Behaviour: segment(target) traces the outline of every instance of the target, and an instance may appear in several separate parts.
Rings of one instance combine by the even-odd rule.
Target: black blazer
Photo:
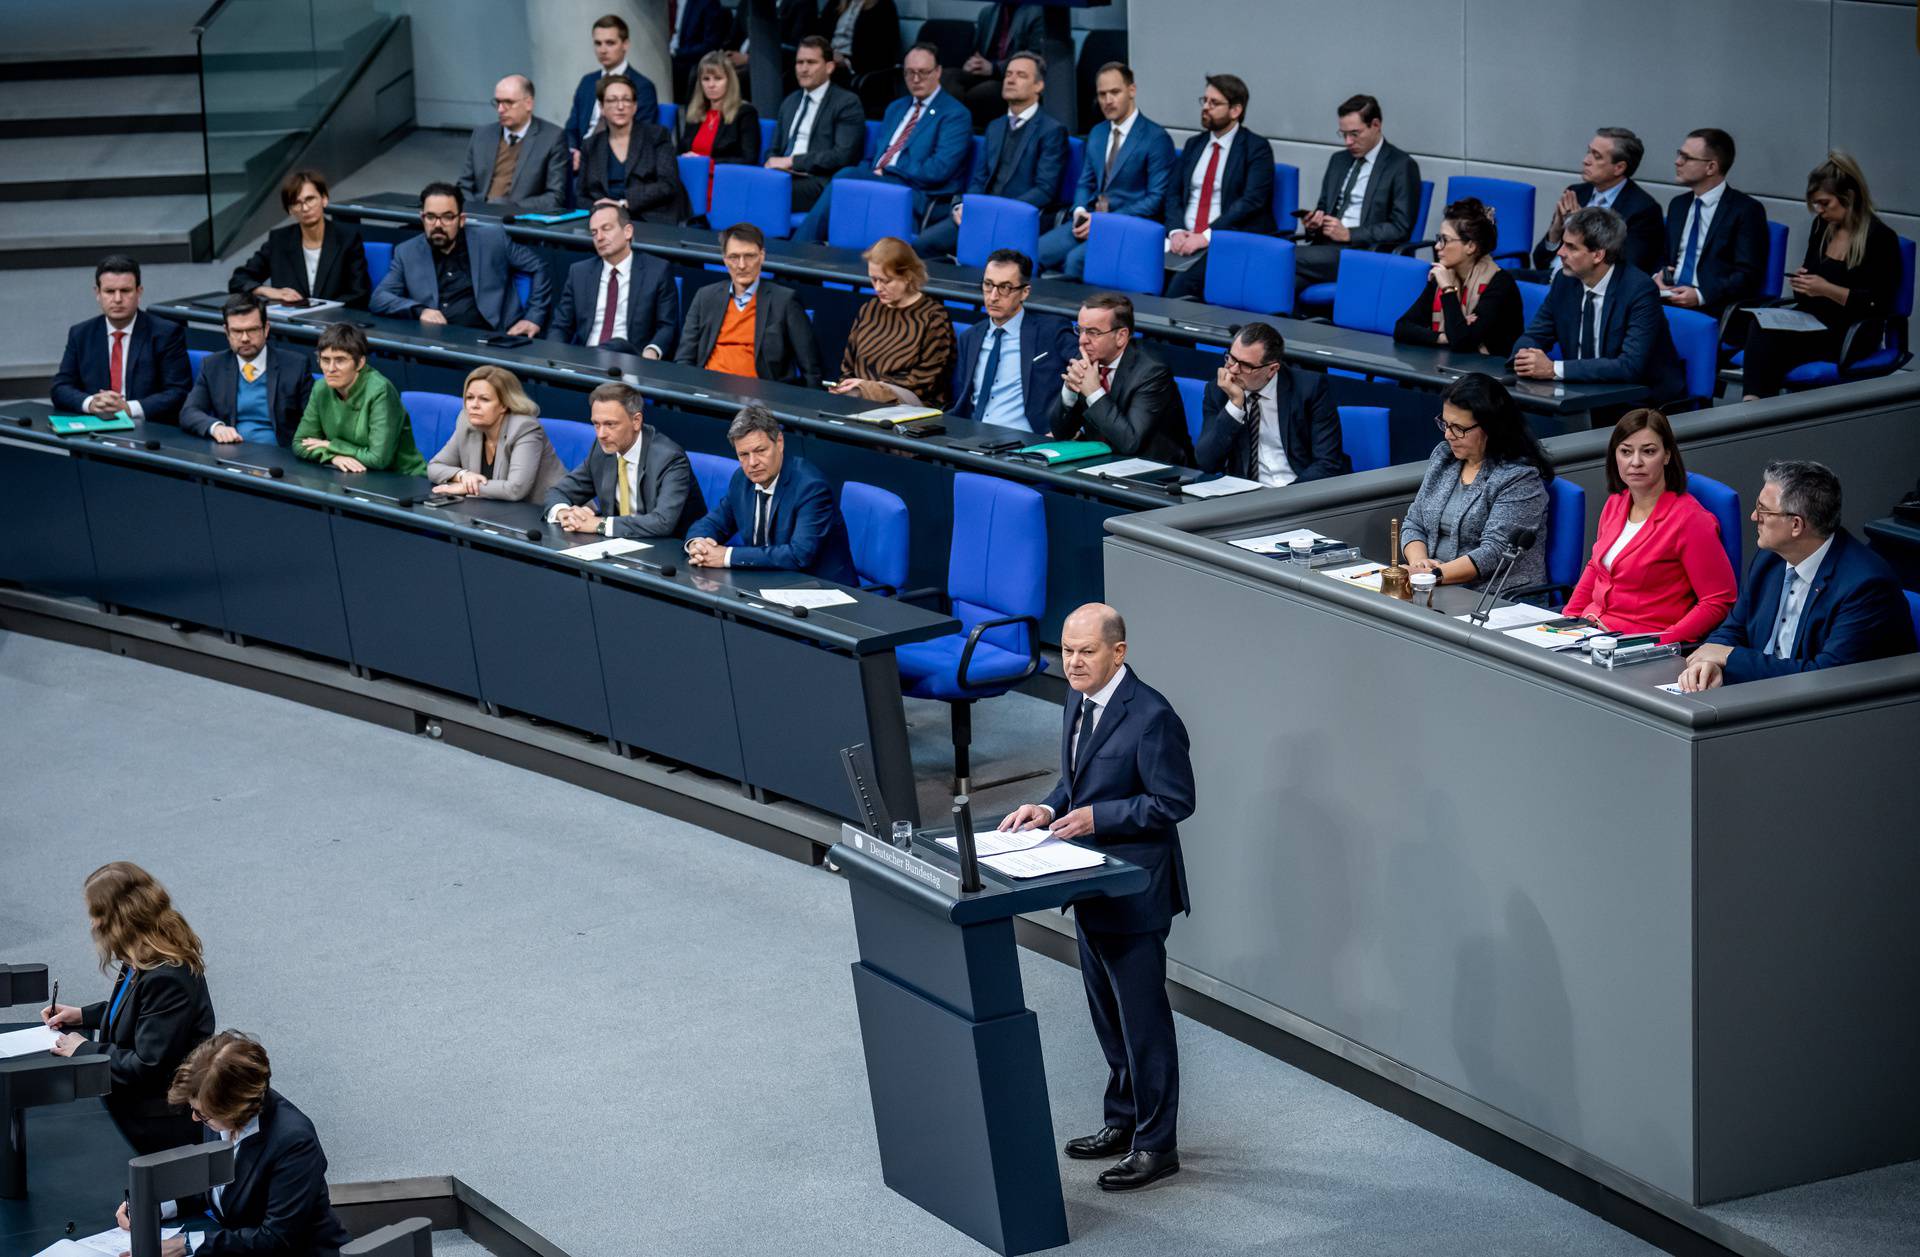
[[[725,163],[756,165],[760,164],[761,134],[759,115],[751,103],[742,101],[733,120],[721,123],[716,132],[710,157],[716,164]],[[691,122],[687,111],[682,109],[677,150],[682,154],[689,153],[700,124]]]
[[[1383,139],[1363,196],[1360,225],[1351,230],[1349,245],[1385,251],[1410,241],[1419,216],[1421,178],[1416,160]],[[1354,159],[1343,148],[1330,155],[1316,208],[1331,215]]]
[[[326,224],[314,284],[309,286],[298,224],[286,224],[272,230],[260,248],[234,271],[229,281],[229,293],[245,293],[261,286],[292,288],[309,298],[338,301],[354,309],[366,309],[372,288],[361,235],[357,226],[328,219]]]
[[[1027,308],[1022,315],[1018,345],[1004,348],[1002,352],[1018,352],[1024,405],[1028,425],[1037,433],[1050,433],[1061,404],[1061,376],[1067,361],[1078,355],[1076,338],[1065,320]],[[949,412],[963,418],[980,419],[975,413],[973,383],[993,325],[991,318],[982,318],[972,324],[960,341],[953,392],[956,399]]]
[[[821,363],[812,325],[792,291],[762,279],[756,292],[754,355],[757,378],[781,382],[791,381],[796,372],[807,387],[818,387],[821,381]],[[687,365],[704,367],[714,348],[731,296],[731,282],[723,281],[701,289],[689,303],[675,361]]]
[[[1810,233],[1802,264],[1804,268],[1848,290],[1849,295],[1844,307],[1824,298],[1797,298],[1792,304],[1820,318],[1829,328],[1838,329],[1869,318],[1885,318],[1890,312],[1904,274],[1898,235],[1877,215],[1869,222],[1866,246],[1859,266],[1849,268],[1844,261],[1825,257],[1825,238],[1817,223]]]
[[[818,109],[810,112],[808,123],[808,151],[794,159],[793,173],[830,178],[836,171],[853,166],[860,158],[865,144],[865,118],[859,99],[850,91],[829,81]],[[794,137],[792,133],[804,94],[796,91],[786,97],[779,108],[772,156],[790,156]]]
[[[1457,295],[1449,294],[1443,299],[1442,312],[1447,342],[1445,348],[1464,352],[1483,351],[1499,359],[1508,358],[1525,322],[1522,300],[1515,279],[1505,269],[1496,269],[1476,304],[1474,321],[1469,323]],[[1437,286],[1430,277],[1422,292],[1396,322],[1393,338],[1403,343],[1434,346],[1440,343],[1431,326],[1432,306]]]
[[[1620,188],[1612,207],[1624,220],[1627,230],[1627,240],[1622,251],[1622,261],[1633,270],[1650,273],[1660,268],[1666,253],[1666,229],[1660,208],[1651,196],[1630,177]],[[1551,268],[1557,251],[1544,232],[1533,253],[1533,265],[1540,269]],[[1595,190],[1590,183],[1583,181],[1572,186],[1578,203],[1584,208],[1591,200]]]
[[[847,81],[871,72],[888,70],[901,65],[903,52],[900,31],[900,17],[895,0],[877,0],[872,6],[862,11],[855,24],[850,56],[837,60],[836,73]],[[824,6],[824,33],[830,38],[837,24],[841,6],[829,0]],[[851,0],[856,6],[861,0]]]
[[[123,350],[123,391],[129,402],[138,402],[147,421],[174,424],[193,382],[182,325],[140,310]],[[82,414],[88,398],[110,386],[109,332],[104,314],[71,326],[62,361],[51,385],[50,398],[58,412]]]
[[[678,174],[672,140],[665,129],[654,122],[635,119],[630,131],[624,199],[633,218],[650,222],[677,224],[687,220],[689,207]],[[608,170],[613,159],[610,136],[604,126],[595,131],[583,144],[578,183],[578,199],[584,207],[611,196]]]
[[[142,971],[123,965],[107,1000],[82,1007],[82,1028],[99,1030],[98,1039],[83,1044],[76,1054],[103,1054],[109,1057],[112,1090],[105,1101],[116,1117],[148,1118],[173,1116],[177,1111],[165,1099],[174,1073],[187,1054],[215,1032],[215,1018],[205,977],[179,965],[162,965]],[[129,981],[132,985],[120,1002],[117,1014],[109,1018],[114,998]]]
[[[1556,278],[1536,315],[1514,348],[1561,349],[1565,361],[1564,378],[1568,381],[1635,382],[1647,385],[1651,394],[1644,404],[1653,407],[1686,397],[1685,371],[1675,349],[1657,287],[1648,274],[1625,266],[1615,266],[1600,313],[1600,324],[1595,336],[1597,357],[1573,360],[1585,287],[1565,271]]]
[[[1081,842],[1147,869],[1151,879],[1146,890],[1118,898],[1096,897],[1079,901],[1074,907],[1082,930],[1106,933],[1144,933],[1167,929],[1174,914],[1191,910],[1177,823],[1193,814],[1196,793],[1186,728],[1162,695],[1142,682],[1130,665],[1079,756],[1077,773],[1071,758],[1072,736],[1084,698],[1075,691],[1064,704],[1059,781],[1043,802],[1058,816],[1082,806],[1091,807],[1095,832]]]
[[[1066,128],[1042,109],[1010,137],[1009,115],[1001,114],[985,127],[983,159],[973,167],[967,192],[1021,200],[1044,211],[1062,201],[1061,187],[1069,148]]]
[[[268,342],[266,349],[266,378],[271,416],[279,446],[290,446],[314,386],[313,374],[317,369],[308,350]],[[180,415],[180,427],[199,436],[209,436],[215,422],[234,424],[240,375],[238,359],[231,349],[207,355]]]
[[[1218,199],[1219,213],[1211,226],[1221,230],[1273,234],[1274,165],[1271,146],[1265,138],[1241,126],[1226,156]],[[1182,229],[1193,179],[1205,156],[1212,137],[1203,130],[1185,141],[1167,191],[1164,220],[1168,230]],[[1207,224],[1196,224],[1196,230],[1207,230]],[[1410,236],[1413,223],[1410,218],[1407,229]],[[1376,178],[1383,172],[1376,167]]]
[[[1344,451],[1337,411],[1325,387],[1325,375],[1284,367],[1276,376],[1280,420],[1279,431],[1288,462],[1302,482],[1350,473],[1352,461]],[[1197,464],[1201,470],[1254,478],[1255,431],[1252,425],[1232,417],[1226,410],[1226,393],[1211,381],[1203,394],[1203,425],[1196,447]]]
[[[1780,277],[1766,275],[1769,250],[1769,235],[1764,207],[1754,198],[1725,184],[1699,252],[1692,284],[1700,291],[1703,311],[1717,315],[1728,305],[1764,299],[1774,295],[1766,291],[1768,283],[1778,284]],[[1681,193],[1669,203],[1666,218],[1666,265],[1674,271],[1674,283],[1684,255],[1686,233],[1693,206],[1693,194]]]
[[[627,341],[636,353],[651,344],[659,347],[662,357],[672,359],[679,340],[680,307],[677,289],[665,263],[655,256],[634,251],[624,295],[627,309]],[[545,338],[583,346],[598,327],[602,312],[596,304],[604,262],[596,255],[572,264],[562,287],[555,314],[546,331]]]
[[[1130,340],[1110,381],[1109,391],[1090,407],[1083,396],[1075,394],[1070,404],[1063,404],[1053,423],[1052,436],[1061,439],[1085,439],[1105,441],[1116,455],[1139,457],[1179,466],[1194,466],[1194,452],[1182,404],[1169,369],[1138,340]]]
[[[211,1210],[220,1227],[210,1231],[199,1252],[220,1257],[230,1254],[311,1254],[315,1257],[330,1257],[353,1238],[332,1210],[326,1181],[327,1161],[311,1121],[294,1105],[269,1088],[258,1117],[259,1131],[240,1142],[235,1150],[233,1179],[220,1190],[218,1203]]]

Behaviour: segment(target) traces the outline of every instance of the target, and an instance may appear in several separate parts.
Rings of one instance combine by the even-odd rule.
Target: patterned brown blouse
[[[885,381],[910,390],[922,404],[943,409],[949,404],[952,374],[957,354],[956,339],[947,309],[938,299],[923,295],[919,301],[903,308],[889,307],[875,297],[863,306],[850,331],[841,364],[842,377]]]

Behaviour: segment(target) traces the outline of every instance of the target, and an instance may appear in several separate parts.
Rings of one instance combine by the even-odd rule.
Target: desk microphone
[[[1538,537],[1537,530],[1530,528],[1519,528],[1513,532],[1495,570],[1494,577],[1483,591],[1468,619],[1470,623],[1484,627],[1494,606],[1503,590],[1519,557],[1536,543]]]

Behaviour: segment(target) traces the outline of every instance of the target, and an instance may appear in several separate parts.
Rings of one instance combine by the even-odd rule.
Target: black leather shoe
[[[1179,1163],[1176,1151],[1156,1152],[1135,1150],[1097,1177],[1098,1187],[1109,1192],[1138,1189],[1179,1171]]]
[[[1107,1126],[1095,1135],[1074,1138],[1067,1142],[1064,1148],[1065,1154],[1074,1159],[1103,1159],[1123,1155],[1130,1149],[1133,1131]]]

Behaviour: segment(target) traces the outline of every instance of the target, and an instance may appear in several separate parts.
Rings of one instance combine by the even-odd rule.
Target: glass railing
[[[204,125],[208,212],[214,254],[224,254],[262,199],[277,195],[277,184],[392,24],[399,0],[217,0],[193,30],[197,39]]]

